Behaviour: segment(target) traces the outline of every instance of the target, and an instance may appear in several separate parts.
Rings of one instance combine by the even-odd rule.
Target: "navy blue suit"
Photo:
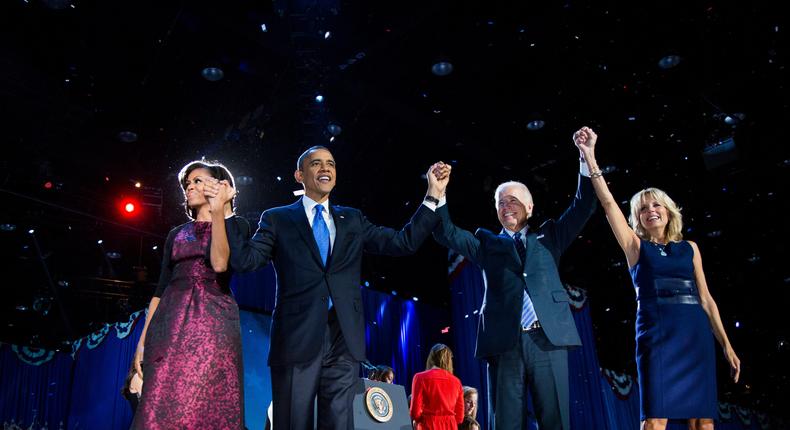
[[[547,221],[535,231],[528,231],[526,238],[526,258],[522,265],[512,238],[504,232],[497,234],[481,228],[474,233],[456,227],[451,221],[447,205],[438,208],[437,213],[442,221],[434,232],[434,238],[443,245],[456,251],[476,264],[484,271],[485,293],[478,326],[476,356],[487,361],[489,365],[489,397],[490,415],[499,430],[506,428],[520,429],[524,427],[526,390],[530,390],[541,429],[567,429],[569,424],[567,348],[582,345],[569,306],[569,299],[558,274],[560,256],[579,233],[594,211],[596,201],[590,179],[580,175],[576,194],[569,207],[559,219]],[[523,331],[521,325],[522,301],[525,289],[529,295],[542,328],[528,332]]]
[[[335,224],[336,235],[326,267],[323,263],[301,199],[290,205],[267,210],[261,216],[258,229],[251,240],[231,240],[230,262],[235,271],[251,271],[273,262],[277,278],[276,303],[273,315],[269,364],[272,370],[274,428],[301,429],[312,426],[312,399],[318,392],[320,428],[350,428],[353,424],[351,403],[355,390],[359,389],[358,366],[365,358],[365,340],[363,310],[360,288],[362,255],[366,252],[396,256],[413,254],[438,224],[439,218],[433,211],[421,204],[410,222],[401,231],[374,225],[357,209],[330,205],[330,213]],[[328,312],[328,301],[331,294],[333,309]]]

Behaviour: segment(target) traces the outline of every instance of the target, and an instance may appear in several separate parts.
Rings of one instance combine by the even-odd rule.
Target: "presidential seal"
[[[376,387],[370,387],[367,391],[365,398],[366,409],[373,419],[379,422],[387,422],[393,417],[393,405],[390,397],[382,388]]]

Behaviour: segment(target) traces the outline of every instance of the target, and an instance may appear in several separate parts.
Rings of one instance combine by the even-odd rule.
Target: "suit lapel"
[[[537,238],[536,234],[529,234],[529,231],[526,236],[526,248],[525,267],[524,269],[526,273],[526,264],[533,258],[535,258],[535,253]]]
[[[519,262],[520,258],[516,249],[514,239],[503,229],[499,236],[503,239],[504,243],[508,244],[508,248],[512,257],[513,257],[514,261]]]
[[[302,199],[300,199],[289,207],[289,217],[291,220],[313,256],[314,259],[319,266],[323,266],[322,260],[308,220],[305,211]]]
[[[346,241],[344,240],[348,231],[348,221],[345,215],[345,211],[338,206],[330,205],[330,211],[336,230],[334,243],[332,247],[329,262],[330,266],[332,261],[342,255],[346,248]]]

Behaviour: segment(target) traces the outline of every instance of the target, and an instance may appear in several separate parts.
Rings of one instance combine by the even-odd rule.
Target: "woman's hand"
[[[725,349],[724,354],[730,366],[730,370],[731,376],[736,384],[738,382],[741,368],[740,360],[737,356],[732,348],[729,347]]]
[[[590,127],[583,127],[573,134],[573,141],[586,161],[594,159],[594,150],[597,139],[597,135]]]
[[[139,342],[133,358],[133,365],[135,370],[142,380],[143,376],[142,365],[144,353],[144,346]]]

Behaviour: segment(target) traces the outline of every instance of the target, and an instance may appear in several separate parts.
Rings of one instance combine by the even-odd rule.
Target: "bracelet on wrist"
[[[590,177],[591,179],[594,178],[602,177],[603,176],[603,172],[600,170],[595,170],[597,171],[590,172]]]
[[[430,195],[427,195],[424,197],[424,201],[430,202],[435,204],[438,205],[440,201],[439,199]]]

